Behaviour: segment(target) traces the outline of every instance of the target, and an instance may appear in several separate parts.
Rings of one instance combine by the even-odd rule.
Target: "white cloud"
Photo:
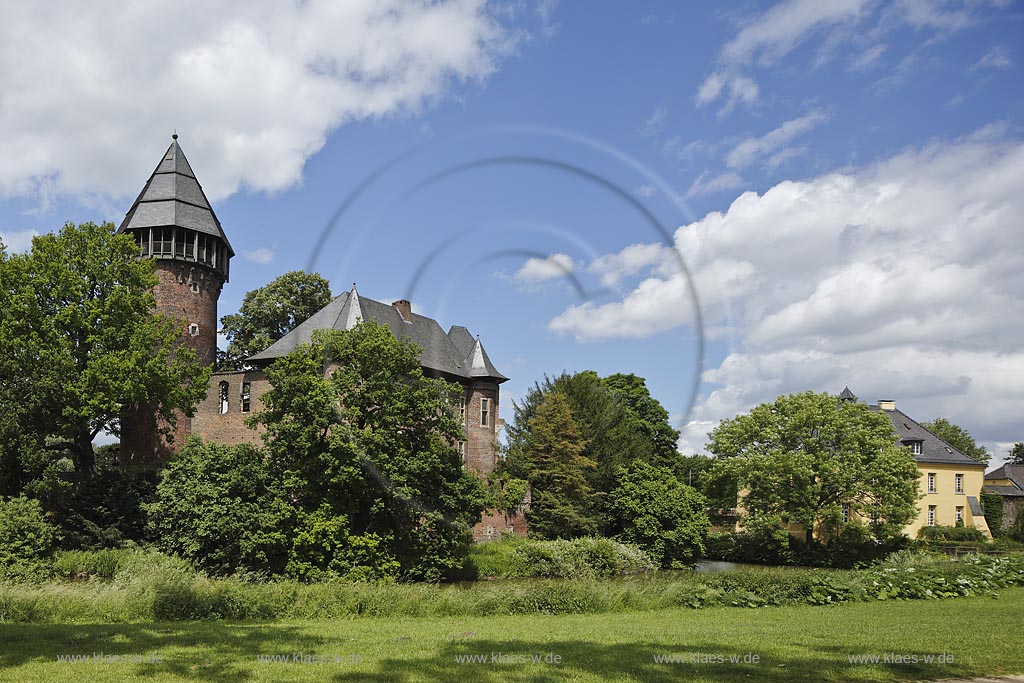
[[[849,70],[859,72],[868,71],[879,66],[880,59],[887,49],[887,46],[883,44],[876,44],[863,51],[850,62]]]
[[[0,240],[6,247],[9,254],[28,251],[31,247],[32,238],[39,235],[37,231],[30,229],[26,230],[13,232],[9,231],[0,232]]]
[[[724,93],[726,102],[720,113],[729,113],[737,104],[752,105],[757,101],[760,92],[758,84],[751,78],[724,70],[710,73],[699,87],[696,99],[698,106],[703,106],[718,100]]]
[[[640,196],[645,198],[649,198],[653,196],[657,193],[657,189],[655,186],[648,184],[643,184],[636,188],[635,192]]]
[[[652,136],[656,135],[662,131],[668,114],[668,109],[666,105],[660,104],[655,109],[651,116],[645,122],[641,128],[640,133],[646,136]]]
[[[676,230],[676,246],[693,275],[706,330],[721,330],[734,344],[723,360],[705,373],[705,390],[681,442],[689,448],[701,444],[707,426],[782,393],[809,389],[839,391],[846,382],[867,401],[889,394],[920,419],[946,416],[971,430],[978,438],[996,441],[1019,439],[1019,406],[1024,400],[1024,356],[1017,341],[1024,336],[1024,248],[1017,221],[1024,212],[1024,141],[1007,137],[1005,126],[990,126],[966,137],[911,148],[872,165],[800,181],[783,181],[762,194],[744,193],[724,212],[714,212]],[[694,323],[688,285],[680,273],[654,269],[657,254],[671,251],[660,245],[636,244],[596,260],[591,267],[622,283],[631,275],[643,277],[616,302],[569,307],[549,323],[551,329],[584,340],[643,337]]]
[[[744,185],[744,181],[737,173],[730,171],[716,175],[712,175],[706,171],[696,178],[686,192],[686,197],[692,197],[705,195],[723,191],[736,189]]]
[[[736,145],[725,157],[726,164],[732,168],[742,168],[748,166],[769,155],[778,151],[798,136],[811,130],[829,119],[829,115],[822,110],[817,109],[797,118],[785,122],[778,127],[760,137],[748,137]],[[779,165],[786,158],[776,155],[769,165]]]
[[[858,19],[870,4],[870,0],[833,0],[827,3],[816,0],[786,0],[775,5],[749,21],[730,42],[723,47],[721,55],[726,62],[741,63],[756,59],[764,63],[771,63],[787,54],[805,40],[814,32],[822,28]]]
[[[602,256],[594,260],[588,267],[589,271],[599,275],[603,285],[610,287],[617,286],[622,279],[654,268],[658,273],[669,274],[673,269],[673,261],[678,258],[669,247],[658,244],[649,244],[640,243],[631,245],[616,253]]]
[[[562,278],[572,273],[576,265],[569,255],[557,253],[544,258],[529,258],[519,269],[513,277],[519,283],[527,285],[536,285],[554,279]]]
[[[1006,70],[1013,66],[1010,49],[1002,46],[997,46],[988,51],[971,69],[974,70],[987,68],[1001,70]]]
[[[246,259],[256,263],[264,265],[270,263],[273,259],[275,255],[275,252],[268,248],[262,247],[254,250],[247,251],[243,254]]]
[[[221,198],[244,187],[268,192],[288,188],[300,180],[305,161],[322,147],[330,130],[346,122],[427,107],[455,84],[487,78],[514,41],[483,0],[452,0],[426,3],[413,0],[283,3],[266,0],[211,3],[166,0],[130,6],[111,3],[24,3],[8,7],[0,29],[0,73],[4,74],[4,105],[0,110],[0,129],[19,133],[0,138],[0,196],[31,195],[50,182],[57,191],[78,196],[126,196],[136,192],[175,129],[211,200]]]

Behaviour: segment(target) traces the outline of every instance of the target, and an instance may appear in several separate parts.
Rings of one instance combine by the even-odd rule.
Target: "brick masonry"
[[[214,270],[195,263],[161,259],[156,261],[155,270],[158,282],[154,290],[157,311],[179,321],[181,333],[180,343],[194,350],[205,365],[212,365],[216,359],[217,303],[223,283],[221,276]],[[172,428],[166,423],[155,418],[155,408],[149,403],[126,410],[122,418],[121,460],[130,465],[139,465],[167,459],[173,456],[193,431],[192,418],[180,412],[176,413],[176,426]]]

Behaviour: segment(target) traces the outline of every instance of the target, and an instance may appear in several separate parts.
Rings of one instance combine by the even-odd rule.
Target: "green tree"
[[[223,332],[229,341],[226,351],[218,353],[218,367],[222,369],[241,369],[249,357],[263,351],[329,303],[331,299],[330,283],[319,274],[293,271],[282,275],[263,287],[248,292],[244,297],[238,313],[221,317]]]
[[[962,453],[979,462],[987,464],[992,456],[985,447],[978,444],[970,433],[964,429],[944,418],[939,418],[930,422],[923,422],[923,426],[934,434],[954,447]]]
[[[59,535],[58,529],[48,521],[39,501],[21,496],[8,499],[0,498],[0,578],[24,578],[46,574],[43,565],[56,548]]]
[[[597,499],[587,481],[585,471],[597,465],[584,455],[586,443],[579,433],[567,400],[559,391],[546,394],[529,423],[529,442],[526,454],[529,471],[528,479],[533,489],[531,508],[528,514],[530,534],[542,539],[571,538],[595,534],[598,528],[595,503]]]
[[[0,437],[5,447],[13,443],[5,436],[16,430],[20,435],[13,445],[20,449],[42,448],[59,456],[69,455],[79,480],[91,477],[95,469],[94,438],[104,430],[118,435],[123,408],[140,402],[156,405],[161,418],[173,425],[177,409],[189,415],[205,394],[210,372],[190,349],[176,343],[181,337],[180,322],[153,313],[154,261],[139,259],[137,246],[130,236],[113,234],[114,225],[88,223],[76,226],[68,222],[59,233],[34,237],[30,253],[0,258],[0,371]]]
[[[648,459],[650,463],[671,468],[678,476],[685,473],[680,467],[682,460],[677,448],[680,432],[671,426],[668,412],[649,392],[645,379],[633,374],[616,373],[604,378],[603,383],[612,390],[613,394],[625,404],[627,414],[635,420],[642,434],[646,437],[651,449]]]
[[[619,540],[641,547],[664,568],[691,563],[703,554],[705,540],[709,526],[705,499],[693,488],[680,482],[669,468],[653,466],[637,460],[627,468],[620,468],[617,486],[608,497],[612,518],[613,530]]]
[[[204,442],[193,436],[162,473],[154,501],[146,505],[150,527],[157,544],[165,552],[177,554],[213,574],[227,575],[241,570],[269,576],[284,573],[295,528],[297,516],[276,473],[272,470],[264,452],[250,445],[227,446]]]
[[[478,521],[488,498],[482,481],[464,470],[462,456],[454,445],[463,437],[455,409],[460,388],[423,375],[417,346],[396,339],[387,327],[365,321],[349,331],[316,331],[313,342],[278,360],[266,371],[272,387],[263,397],[265,409],[252,419],[266,428],[264,438],[269,457],[299,515],[300,532],[289,559],[292,573],[314,578],[322,573],[385,578],[437,580],[458,570],[466,556],[471,526]],[[331,529],[331,540],[322,536]]]
[[[809,543],[817,529],[833,536],[842,530],[844,513],[875,521],[871,528],[878,538],[895,537],[916,514],[919,471],[908,448],[894,446],[895,436],[888,418],[857,402],[840,402],[836,396],[807,392],[783,396],[758,406],[745,415],[722,421],[711,433],[708,450],[722,460],[715,466],[728,472],[746,492],[742,499],[746,526],[802,525]]]
[[[1024,465],[1024,442],[1016,442],[1009,452],[1007,462],[1010,464]]]

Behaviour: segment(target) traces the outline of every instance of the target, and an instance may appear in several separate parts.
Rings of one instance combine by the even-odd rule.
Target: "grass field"
[[[0,624],[0,681],[69,681],[100,683],[127,681],[343,681],[439,683],[443,681],[506,682],[603,681],[877,681],[930,679],[1024,672],[1024,651],[1017,636],[1024,607],[1024,588],[1012,588],[991,597],[793,607],[677,609],[622,614],[428,618],[364,618],[349,620],[258,623],[176,622],[157,624]],[[850,656],[919,656],[918,663],[852,664]],[[110,662],[111,657],[162,657],[159,663]],[[105,656],[106,661],[58,662],[58,657],[92,655]],[[259,658],[304,656],[307,662],[265,662]],[[686,663],[658,663],[655,656],[682,655]],[[924,655],[952,655],[953,662],[923,662]],[[467,656],[483,658],[484,662],[459,662]],[[690,657],[712,661],[690,664]]]

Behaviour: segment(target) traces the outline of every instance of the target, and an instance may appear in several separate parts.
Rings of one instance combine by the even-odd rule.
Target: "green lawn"
[[[823,607],[795,607],[679,609],[620,614],[454,618],[363,618],[351,620],[256,623],[180,622],[161,624],[0,624],[0,681],[78,681],[88,683],[123,681],[344,681],[391,682],[620,681],[653,682],[685,680],[766,681],[876,681],[929,679],[1024,672],[1024,649],[1017,638],[1024,609],[1024,588],[1005,589],[999,596],[925,601],[860,603]],[[850,664],[849,655],[953,655],[954,663]],[[163,662],[155,664],[93,662],[58,663],[58,655],[162,656]],[[308,657],[343,658],[343,662],[261,663],[257,657],[298,653]],[[656,663],[655,655],[724,656],[726,663]],[[517,657],[560,656],[561,664],[510,662]],[[458,663],[457,656],[484,655],[487,663]],[[728,657],[759,656],[759,663],[728,663]],[[490,663],[490,656],[501,652],[507,663]]]

